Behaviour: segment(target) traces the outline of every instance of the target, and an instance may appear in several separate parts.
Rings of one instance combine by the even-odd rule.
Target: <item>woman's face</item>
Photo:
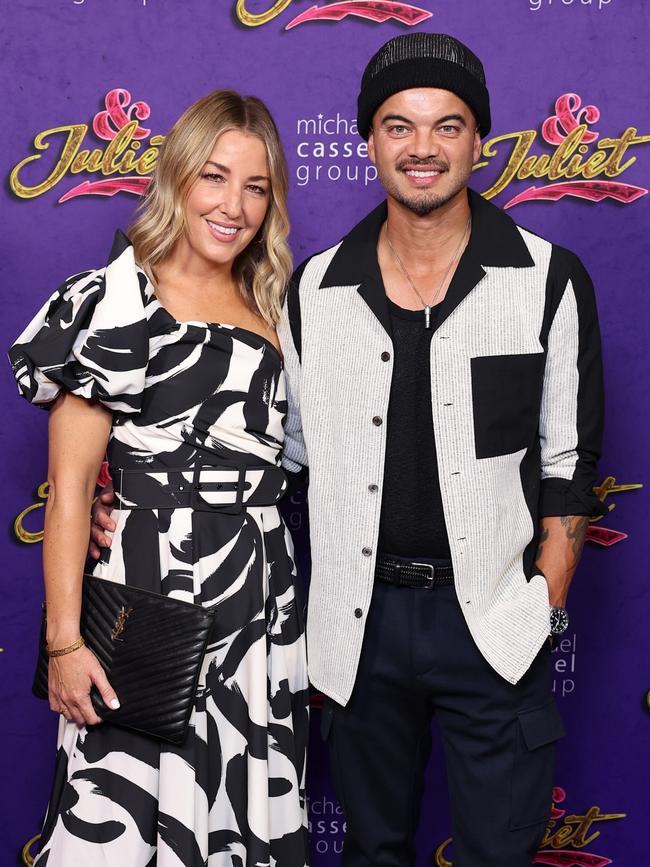
[[[255,237],[263,223],[269,206],[271,193],[270,178],[265,145],[260,139],[238,130],[230,130],[219,137],[198,179],[191,188],[186,201],[185,212],[186,222],[183,242],[194,255],[216,266],[232,266],[233,261]]]

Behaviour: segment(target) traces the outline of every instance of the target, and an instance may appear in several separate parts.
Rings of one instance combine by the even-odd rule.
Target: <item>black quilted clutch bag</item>
[[[96,655],[120,701],[120,709],[114,710],[105,705],[96,686],[91,689],[91,701],[98,715],[105,721],[172,743],[181,743],[186,735],[201,668],[214,617],[211,611],[200,606],[85,574],[83,584],[81,632],[88,647]],[[48,699],[48,658],[46,648],[46,619],[44,610],[40,639],[39,656],[32,691],[37,697]]]

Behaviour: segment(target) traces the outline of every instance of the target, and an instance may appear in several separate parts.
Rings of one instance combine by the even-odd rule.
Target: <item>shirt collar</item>
[[[470,239],[463,258],[477,266],[492,267],[532,267],[534,262],[514,221],[500,209],[472,190],[468,189],[469,203],[472,215],[472,229]],[[321,282],[321,288],[349,285],[358,285],[370,278],[376,279],[379,270],[377,259],[377,243],[380,230],[387,217],[387,206],[385,201],[372,211],[345,236],[331,262]]]

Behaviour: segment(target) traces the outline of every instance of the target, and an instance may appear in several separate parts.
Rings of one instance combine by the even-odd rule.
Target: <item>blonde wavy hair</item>
[[[191,105],[174,124],[162,144],[157,163],[146,193],[128,230],[137,262],[155,284],[155,267],[167,257],[185,229],[185,202],[192,185],[198,180],[217,139],[226,131],[237,130],[259,138],[265,145],[269,169],[271,194],[266,217],[256,237],[235,259],[233,272],[246,303],[272,327],[277,323],[292,267],[291,255],[287,241],[289,226],[287,206],[288,180],[287,166],[276,125],[264,103],[256,97],[244,97],[232,90],[215,90]]]

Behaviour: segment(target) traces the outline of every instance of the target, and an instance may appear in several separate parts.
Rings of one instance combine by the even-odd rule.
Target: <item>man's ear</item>
[[[474,134],[473,157],[474,163],[477,163],[481,155],[482,150],[482,146],[480,132],[477,126]]]
[[[376,164],[375,152],[374,145],[374,136],[372,127],[369,134],[367,145],[368,145],[368,155],[371,161]]]

